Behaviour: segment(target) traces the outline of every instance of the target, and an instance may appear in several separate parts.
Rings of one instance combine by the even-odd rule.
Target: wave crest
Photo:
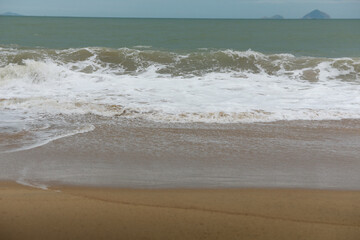
[[[134,75],[142,73],[150,68],[156,68],[156,73],[174,76],[201,76],[208,73],[217,72],[242,72],[259,73],[263,72],[275,76],[284,74],[298,76],[301,72],[301,78],[305,80],[315,80],[320,77],[321,67],[327,65],[329,71],[337,78],[348,80],[358,80],[360,69],[360,58],[334,58],[296,57],[290,54],[272,54],[268,55],[250,50],[244,52],[229,50],[202,50],[186,53],[179,53],[146,49],[136,49],[122,48],[118,49],[102,48],[85,48],[60,50],[44,49],[16,49],[10,48],[2,51],[0,57],[0,66],[4,67],[9,65],[26,65],[31,60],[38,62],[52,62],[62,66],[66,66],[73,70],[86,73],[103,72],[113,73],[119,75],[126,74],[130,74]],[[337,75],[333,74],[338,71]]]

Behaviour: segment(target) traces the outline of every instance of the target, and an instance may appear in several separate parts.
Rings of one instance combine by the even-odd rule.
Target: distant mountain
[[[326,13],[316,9],[309,13],[305,15],[302,19],[330,19],[331,17]]]
[[[280,15],[275,15],[271,17],[269,18],[271,19],[284,19],[284,17]]]
[[[5,16],[23,16],[17,13],[10,12],[6,12],[0,15]]]
[[[263,17],[263,19],[284,19],[284,17],[280,15],[275,15],[271,17]]]

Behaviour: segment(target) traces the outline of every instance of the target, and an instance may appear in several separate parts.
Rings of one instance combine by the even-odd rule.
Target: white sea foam
[[[240,52],[229,50],[215,52],[211,55],[218,64],[213,66],[208,56],[185,54],[168,54],[165,60],[161,52],[158,62],[152,54],[147,61],[143,59],[154,52],[151,51],[123,49],[119,53],[104,49],[81,49],[89,55],[80,60],[64,61],[60,58],[51,56],[38,60],[23,60],[22,64],[11,63],[0,68],[0,109],[19,109],[37,113],[48,113],[83,114],[90,113],[107,116],[141,117],[157,121],[246,122],[305,119],[310,120],[354,118],[360,118],[360,82],[359,73],[360,63],[359,59],[328,59],[298,58],[290,54],[266,55],[252,51]],[[57,54],[76,54],[79,49],[58,50]],[[201,60],[210,66],[202,65]],[[224,56],[231,58],[223,60]]]
[[[44,129],[35,129],[32,131],[36,134],[35,135],[29,142],[29,140],[25,141],[21,138],[18,142],[22,144],[18,147],[2,151],[0,152],[3,153],[9,153],[22,151],[37,148],[59,139],[69,137],[78,134],[89,132],[94,130],[96,128],[92,125],[87,125],[85,126],[76,128],[75,130],[62,130],[54,129],[53,131],[47,132],[41,131]]]
[[[44,190],[48,190],[48,186],[44,184],[30,181],[28,180],[22,179],[24,178],[18,178],[20,179],[16,180],[16,184],[17,182],[18,184],[30,187],[37,188]]]
[[[19,184],[30,187],[37,188],[44,190],[48,190],[48,186],[44,184],[37,182],[31,181],[27,179],[28,169],[26,167],[21,170],[20,175],[16,181]]]

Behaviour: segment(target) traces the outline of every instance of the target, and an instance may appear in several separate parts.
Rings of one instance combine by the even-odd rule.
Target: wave
[[[242,122],[306,119],[336,119],[360,117],[360,58],[327,58],[299,57],[289,54],[265,54],[249,50],[244,52],[229,50],[201,49],[190,52],[175,52],[154,50],[146,48],[129,49],[87,48],[57,50],[53,49],[30,49],[10,47],[2,47],[0,51],[0,108],[26,110],[36,112],[75,114],[85,114],[90,113],[114,117],[137,117],[160,121]]]
[[[156,67],[156,73],[161,74],[168,74],[172,76],[199,76],[213,72],[228,72],[233,71],[237,72],[266,73],[272,75],[293,75],[294,78],[298,77],[304,80],[308,80],[312,81],[321,79],[321,70],[329,70],[333,76],[343,80],[356,81],[359,79],[360,66],[360,58],[330,58],[296,57],[291,54],[274,54],[268,55],[249,50],[244,52],[229,50],[214,50],[208,49],[184,53],[178,53],[166,51],[146,50],[123,48],[119,49],[101,48],[88,48],[57,50],[51,49],[33,49],[1,48],[0,61],[0,66],[3,67],[10,65],[26,65],[29,59],[38,62],[52,62],[56,64],[66,66],[73,70],[86,73],[103,72],[111,73],[119,75],[124,74],[140,74],[152,67]],[[145,49],[149,46],[137,46]]]

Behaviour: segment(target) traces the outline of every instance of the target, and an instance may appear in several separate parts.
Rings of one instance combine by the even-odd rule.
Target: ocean
[[[291,132],[291,123],[296,122],[310,131],[320,124],[323,129],[345,128],[357,132],[360,116],[360,20],[249,20],[193,19],[137,19],[103,18],[37,17],[0,17],[0,152],[4,154],[18,153],[40,147],[57,140],[62,140],[109,128],[114,130],[109,133],[107,129],[95,137],[101,143],[112,142],[110,153],[121,145],[124,150],[146,148],[147,138],[140,143],[138,138],[126,131],[130,145],[113,144],[115,137],[111,133],[123,128],[133,129],[140,126],[142,134],[146,129],[196,129],[211,129],[215,131],[224,131],[230,128],[237,132],[247,126],[262,136],[251,148],[259,145],[272,131],[266,128],[278,123]],[[132,184],[139,180],[139,187],[150,183],[142,169],[141,177],[134,179],[129,175],[128,179],[114,177],[104,180],[104,184]],[[181,146],[184,151],[194,152],[189,158],[200,154],[201,150],[188,150],[191,141],[203,146],[203,141],[217,141],[214,137],[202,138],[186,136],[186,145],[175,141],[172,146]],[[96,178],[107,174],[97,171],[90,178],[82,175],[72,167],[74,181],[91,184]],[[199,184],[224,184],[223,178],[210,178],[220,172],[211,172],[199,179]],[[167,166],[164,149],[172,147],[154,145],[151,151],[161,155],[161,166]],[[4,178],[23,179],[30,167],[22,167]],[[151,134],[152,141],[166,141],[179,135],[168,134],[164,138]],[[224,137],[221,144],[227,143],[238,156],[236,138],[229,142]],[[285,177],[274,182],[275,186],[287,186]],[[56,181],[65,181],[65,169],[57,175]],[[242,181],[253,186],[253,175]],[[182,171],[189,173],[201,167],[197,165]],[[264,176],[261,181],[254,183],[260,185],[270,181]],[[161,181],[162,185],[171,178],[171,173]],[[298,178],[292,186],[303,186]],[[97,163],[103,167],[104,162],[100,155]],[[322,145],[326,149],[333,148],[337,141],[332,145]],[[355,141],[348,145],[356,149],[356,135]],[[230,186],[238,186],[239,182],[233,180]],[[263,124],[267,130],[262,131],[257,128]],[[327,181],[316,186],[328,187]],[[357,159],[355,150],[350,158]],[[46,181],[56,180],[46,175]],[[182,187],[180,179],[174,185]],[[144,149],[140,158],[146,159]],[[110,164],[105,168],[109,170],[115,166]],[[89,163],[82,163],[78,170]],[[154,177],[154,185],[159,184]],[[4,157],[8,161],[13,157]],[[330,186],[339,186],[332,182]],[[278,127],[275,132],[281,133]],[[98,152],[105,151],[101,147]]]

